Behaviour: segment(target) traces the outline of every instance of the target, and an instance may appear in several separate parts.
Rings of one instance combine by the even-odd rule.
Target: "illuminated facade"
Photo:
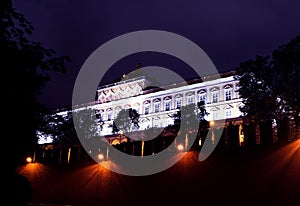
[[[180,83],[176,83],[158,88],[149,87],[150,82],[143,76],[132,78],[122,81],[100,87],[97,90],[97,98],[95,102],[85,105],[81,107],[87,107],[97,110],[100,114],[103,121],[102,130],[99,129],[101,136],[110,136],[112,133],[112,125],[114,120],[122,109],[126,109],[131,108],[136,110],[140,114],[139,121],[139,130],[142,131],[149,128],[163,128],[175,123],[172,117],[182,106],[203,101],[205,102],[205,107],[209,115],[204,118],[209,121],[229,119],[234,121],[238,120],[238,124],[243,123],[239,118],[242,114],[239,109],[242,103],[242,100],[237,92],[238,88],[238,81],[234,79],[234,72],[229,72],[214,76],[204,77],[204,81],[198,79]],[[52,137],[43,137],[38,139],[40,144],[48,143],[52,143]],[[69,110],[62,110],[57,114],[62,115],[66,115]],[[137,130],[132,126],[131,131]],[[221,126],[225,126],[224,125],[214,125],[214,127]],[[115,138],[110,138],[111,143]]]
[[[183,106],[201,101],[205,101],[205,107],[209,114],[206,118],[208,121],[215,120],[237,118],[241,116],[239,108],[243,102],[237,91],[238,87],[238,81],[234,79],[234,73],[225,73],[220,75],[221,79],[212,76],[206,77],[205,81],[195,80],[186,82],[188,84],[175,83],[171,85],[160,88],[148,88],[149,83],[147,79],[143,77],[139,77],[100,87],[97,91],[97,100],[93,108],[99,111],[104,122],[103,129],[100,135],[108,135],[112,133],[111,126],[119,111],[123,109],[134,108],[140,115],[139,122],[140,130],[144,130],[148,128],[157,127],[162,128],[175,123],[171,116],[175,113]]]

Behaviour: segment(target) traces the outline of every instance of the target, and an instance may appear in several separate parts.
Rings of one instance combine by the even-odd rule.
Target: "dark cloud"
[[[240,1],[236,0],[220,1],[215,0],[207,1],[136,1],[94,1],[88,0],[84,1],[58,0],[33,0],[29,1],[15,0],[13,5],[32,22],[36,29],[32,37],[34,40],[42,42],[48,47],[53,48],[61,55],[69,55],[73,60],[66,75],[54,74],[51,82],[47,86],[41,99],[52,108],[62,107],[71,103],[72,90],[77,74],[87,57],[100,45],[117,36],[137,30],[153,29],[170,31],[186,37],[198,44],[209,56],[220,71],[233,69],[241,62],[254,57],[256,54],[263,55],[269,54],[273,49],[285,43],[300,33],[300,19],[299,14],[300,2],[296,0],[285,1],[253,0]],[[115,76],[105,81],[114,81],[118,76],[129,70],[124,67],[134,67],[133,57],[118,68],[113,69]],[[154,56],[152,65],[164,64],[163,60]],[[152,59],[144,56],[144,60],[149,64]],[[173,65],[176,71],[182,69]],[[167,63],[168,66],[173,66]]]

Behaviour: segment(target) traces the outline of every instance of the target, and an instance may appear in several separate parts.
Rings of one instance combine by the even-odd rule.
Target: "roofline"
[[[234,70],[230,71],[206,76],[205,77],[201,78],[190,79],[183,82],[176,83],[176,87],[180,87],[180,85],[184,86],[204,82],[203,79],[205,79],[205,81],[209,81],[214,80],[220,78],[224,78],[236,75],[236,71]],[[170,89],[174,87],[174,84],[170,84],[160,87],[143,90],[145,92],[142,94],[146,94],[156,92],[163,90]],[[131,79],[125,80],[123,81],[105,85],[97,88],[107,88],[113,86],[114,86],[125,83],[130,82],[141,79],[145,79],[145,76],[142,76]],[[78,105],[74,106],[77,108],[92,106],[100,103],[96,100],[91,102],[85,103]],[[61,112],[68,110],[72,110],[72,106],[67,106],[63,108],[59,108],[55,110],[56,113]]]

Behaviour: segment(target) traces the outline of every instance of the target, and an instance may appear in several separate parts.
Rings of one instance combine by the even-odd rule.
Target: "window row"
[[[142,108],[141,109],[140,104],[133,105],[132,109],[135,109],[138,113],[147,115],[153,112],[155,113],[163,111],[169,111],[173,109],[180,109],[183,104],[183,97],[179,95],[175,97],[173,102],[171,98],[165,98],[164,100],[156,99],[153,102],[153,109],[151,109],[149,101],[145,101]],[[212,103],[216,103],[220,101],[219,96],[220,91],[216,90],[218,91],[211,91],[211,101]],[[225,89],[224,92],[224,97],[225,101],[228,101],[232,99],[232,89]],[[186,103],[187,105],[195,103],[195,95],[191,93],[192,94],[187,94],[186,99]],[[103,120],[112,120],[112,109],[108,109],[107,111],[106,109],[106,118],[104,117],[104,113],[103,111],[101,115]],[[198,102],[202,101],[207,102],[207,94],[205,93],[199,93],[198,96]],[[115,110],[115,117],[121,109],[122,108],[118,107]],[[128,104],[125,108],[125,109],[130,107]]]

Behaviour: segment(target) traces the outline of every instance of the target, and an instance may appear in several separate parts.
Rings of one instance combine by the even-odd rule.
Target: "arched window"
[[[188,106],[189,104],[193,104],[194,102],[194,95],[191,93],[189,93],[185,96],[187,96],[187,102]]]
[[[176,109],[180,109],[182,105],[182,98],[179,94],[177,97],[176,95],[175,102],[176,106],[175,104],[176,108]]]
[[[112,109],[107,109],[107,121],[111,121],[112,119]]]
[[[159,112],[160,110],[160,105],[161,103],[159,99],[156,99],[154,102],[154,112]]]
[[[225,101],[228,101],[232,99],[232,86],[230,85],[226,85],[224,88],[224,97]]]
[[[206,97],[207,93],[206,95],[206,90],[200,90],[198,93],[198,102],[205,102],[206,104]]]
[[[171,107],[171,99],[168,97],[167,96],[164,100],[164,110],[166,111],[170,111]]]
[[[217,103],[219,100],[219,88],[214,87],[211,91],[211,102],[213,103]]]
[[[146,115],[150,113],[150,105],[149,101],[145,101],[144,104],[144,114]]]

